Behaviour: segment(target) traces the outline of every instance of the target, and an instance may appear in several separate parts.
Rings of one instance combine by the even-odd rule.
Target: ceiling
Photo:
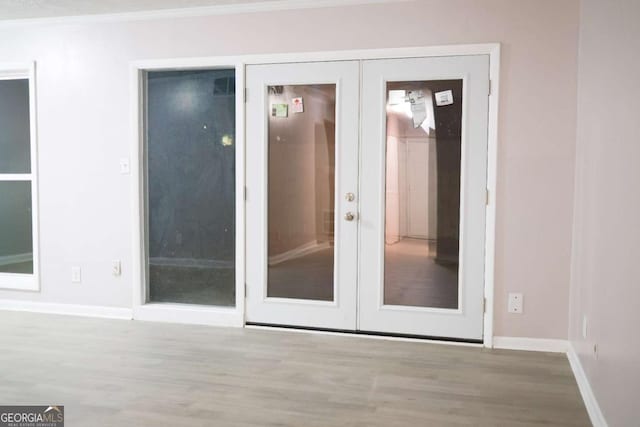
[[[269,2],[273,0],[0,0],[0,20],[8,20],[70,16],[121,13],[199,7],[244,5]]]

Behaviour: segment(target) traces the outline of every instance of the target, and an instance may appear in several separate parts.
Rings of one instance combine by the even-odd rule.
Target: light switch
[[[124,175],[129,174],[130,172],[130,163],[128,158],[121,158],[120,161],[120,173]]]
[[[71,282],[74,283],[81,283],[81,268],[77,266],[73,266],[71,269]]]
[[[112,263],[112,272],[113,276],[120,276],[121,274],[121,261],[119,260],[114,260]]]

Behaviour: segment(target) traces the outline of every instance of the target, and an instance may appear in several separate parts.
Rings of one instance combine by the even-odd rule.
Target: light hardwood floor
[[[0,311],[0,404],[64,404],[67,426],[301,426],[434,426],[463,425],[486,426],[589,426],[588,417],[566,358],[561,354],[503,351],[415,342],[389,341],[350,336],[335,336],[271,330],[222,328]]]

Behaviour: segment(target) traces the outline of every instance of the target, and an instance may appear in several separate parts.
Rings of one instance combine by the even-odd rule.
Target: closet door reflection
[[[386,209],[384,260],[384,305],[395,305],[457,309],[459,304],[458,270],[459,264],[460,195],[463,87],[462,80],[387,82],[386,189]]]
[[[334,297],[334,227],[335,205],[335,132],[336,88],[335,84],[268,86],[269,109],[268,113],[268,280],[267,297],[273,297],[331,301]]]
[[[149,72],[147,76],[146,111],[147,220],[148,288],[148,301],[231,306],[235,304],[235,70],[231,69]]]

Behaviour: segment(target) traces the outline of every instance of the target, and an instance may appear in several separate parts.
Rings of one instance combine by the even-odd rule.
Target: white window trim
[[[39,235],[39,222],[38,173],[36,98],[35,62],[23,62],[19,63],[0,63],[0,80],[28,79],[29,83],[30,136],[31,173],[21,174],[0,174],[0,181],[31,181],[32,210],[33,265],[33,274],[4,273],[0,272],[0,289],[31,291],[40,291]]]

